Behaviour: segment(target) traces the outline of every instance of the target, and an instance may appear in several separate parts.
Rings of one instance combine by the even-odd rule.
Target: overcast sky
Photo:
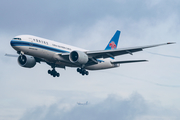
[[[180,120],[180,105],[180,70],[180,51],[179,43],[180,35],[180,0],[125,0],[68,0],[64,1],[54,0],[33,0],[29,1],[19,0],[0,0],[0,38],[1,42],[0,53],[0,67],[0,120],[54,120],[107,120],[111,119],[116,120],[120,119],[125,120]],[[120,30],[121,34],[118,48],[156,44],[170,42],[176,42],[176,44],[147,49],[133,55],[127,55],[116,57],[116,60],[124,60],[145,59],[149,61],[145,63],[124,64],[117,68],[108,70],[96,71],[90,71],[90,76],[82,76],[76,72],[76,68],[58,69],[56,70],[61,73],[61,78],[54,78],[47,74],[48,69],[52,69],[46,63],[38,64],[33,68],[29,69],[20,67],[17,62],[17,58],[5,57],[4,53],[16,54],[15,50],[10,45],[10,40],[15,36],[23,34],[29,34],[49,39],[68,44],[90,50],[100,50],[104,49],[116,30]],[[76,102],[85,102],[89,101],[90,104],[86,106],[78,106]]]

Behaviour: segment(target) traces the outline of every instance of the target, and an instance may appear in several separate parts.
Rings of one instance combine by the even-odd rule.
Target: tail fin
[[[106,50],[116,49],[118,44],[119,39],[121,31],[117,30],[116,32],[110,41],[105,49]]]

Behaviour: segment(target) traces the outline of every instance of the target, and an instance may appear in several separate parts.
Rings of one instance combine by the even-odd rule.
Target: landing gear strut
[[[55,69],[54,67],[53,70],[48,70],[48,74],[52,75],[54,77],[59,77],[60,75]]]
[[[77,72],[78,72],[84,76],[84,75],[88,75],[90,73],[83,68],[77,68]]]

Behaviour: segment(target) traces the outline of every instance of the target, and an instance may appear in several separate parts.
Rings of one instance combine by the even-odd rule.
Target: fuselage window
[[[21,38],[12,38],[15,40],[21,40]]]

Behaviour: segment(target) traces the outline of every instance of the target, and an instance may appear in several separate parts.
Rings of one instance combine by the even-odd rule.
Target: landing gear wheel
[[[57,73],[57,77],[61,76],[59,75],[61,74]]]
[[[61,75],[54,69],[52,70],[48,70],[48,74],[52,75],[54,77],[59,77]]]
[[[77,72],[79,72],[80,74],[81,69],[79,68],[77,68]]]
[[[89,75],[89,72],[82,68],[77,68],[77,72],[78,72],[84,76],[85,75]]]
[[[84,73],[87,75],[89,75],[89,72],[87,71]]]
[[[51,70],[48,70],[48,74],[51,74]]]

